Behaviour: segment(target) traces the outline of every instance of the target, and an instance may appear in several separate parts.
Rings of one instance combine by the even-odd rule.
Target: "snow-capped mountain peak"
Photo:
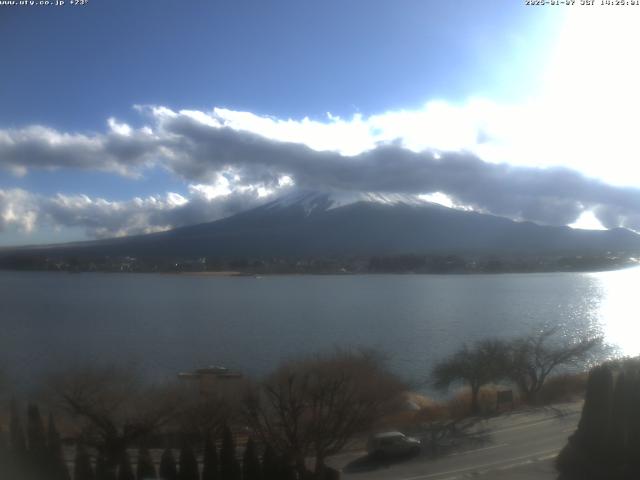
[[[266,209],[273,210],[292,207],[301,208],[305,211],[306,215],[316,212],[326,211],[352,204],[360,202],[381,204],[388,205],[398,205],[427,206],[436,205],[415,195],[403,194],[388,194],[364,192],[356,192],[340,191],[324,192],[309,190],[297,190],[284,195],[277,199],[265,205]]]

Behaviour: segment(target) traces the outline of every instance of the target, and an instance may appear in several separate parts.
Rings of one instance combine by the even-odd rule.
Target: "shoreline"
[[[417,272],[413,271],[401,272],[248,272],[228,270],[220,271],[129,271],[103,270],[72,270],[26,269],[16,269],[0,268],[0,272],[15,273],[55,273],[78,274],[96,273],[107,274],[130,274],[205,277],[253,277],[257,278],[287,276],[338,276],[343,277],[352,276],[459,276],[516,275],[567,274],[586,274],[616,272],[640,267],[637,263],[612,268],[573,270],[502,271],[462,271],[440,272]]]

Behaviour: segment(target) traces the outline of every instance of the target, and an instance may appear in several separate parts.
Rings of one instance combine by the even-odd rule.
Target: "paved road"
[[[375,463],[364,457],[364,452],[356,452],[332,458],[332,466],[342,469],[342,479],[349,480],[449,480],[482,477],[492,479],[550,480],[557,478],[553,466],[553,460],[575,428],[579,419],[581,404],[576,403],[532,411],[504,415],[480,422],[476,427],[478,431],[483,433],[482,440],[436,459],[429,458],[426,454],[410,459],[389,464]]]

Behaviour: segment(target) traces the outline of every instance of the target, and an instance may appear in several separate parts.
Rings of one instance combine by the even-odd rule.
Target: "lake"
[[[612,272],[479,275],[393,275],[225,277],[179,275],[23,272],[0,272],[0,363],[23,378],[35,378],[35,374],[83,362],[133,362],[146,372],[158,376],[174,376],[177,372],[208,365],[224,365],[256,376],[267,372],[284,359],[341,346],[362,346],[378,348],[390,355],[392,367],[412,379],[424,378],[435,362],[465,343],[490,336],[507,337],[525,333],[542,324],[560,325],[564,334],[571,337],[586,331],[600,332],[624,354],[640,354],[636,310],[640,268]]]

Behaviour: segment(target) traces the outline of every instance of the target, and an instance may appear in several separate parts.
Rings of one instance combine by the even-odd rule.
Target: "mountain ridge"
[[[397,195],[349,194],[338,196],[323,192],[298,191],[243,212],[218,220],[150,234],[82,242],[1,249],[0,257],[18,252],[62,256],[115,256],[179,258],[212,257],[224,258],[329,257],[418,254],[499,254],[503,255],[602,254],[609,252],[640,253],[640,236],[626,229],[602,230],[579,230],[564,226],[548,226],[527,222],[518,222],[502,217],[470,211],[457,210],[410,196]]]

